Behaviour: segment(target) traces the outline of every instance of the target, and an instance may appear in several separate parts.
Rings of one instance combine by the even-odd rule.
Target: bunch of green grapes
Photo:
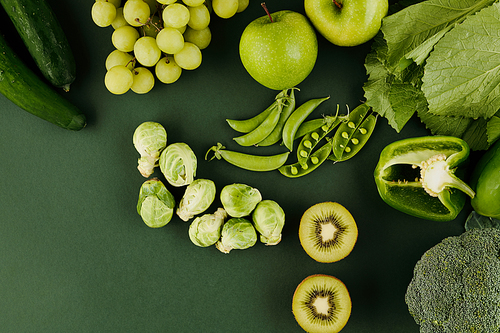
[[[175,82],[180,78],[183,70],[193,70],[199,67],[202,61],[202,52],[211,42],[211,33],[209,25],[212,12],[222,18],[229,18],[242,11],[248,6],[250,0],[125,0],[122,6],[122,0],[97,0],[92,7],[91,14],[94,23],[101,28],[111,26],[114,30],[111,37],[114,50],[106,57],[106,64],[105,86],[113,94],[123,94],[130,90],[139,94],[148,93],[154,86],[156,78],[163,83],[168,84]]]

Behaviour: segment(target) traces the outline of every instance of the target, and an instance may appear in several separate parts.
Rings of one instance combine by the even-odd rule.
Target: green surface
[[[426,250],[447,236],[460,234],[470,206],[453,222],[440,223],[413,218],[389,207],[379,197],[372,175],[380,152],[388,143],[402,138],[429,134],[415,118],[398,134],[381,118],[371,139],[359,154],[350,160],[335,164],[328,162],[304,178],[287,179],[278,172],[255,173],[236,168],[222,161],[203,161],[204,153],[218,141],[233,149],[240,149],[232,139],[236,134],[225,122],[225,118],[242,119],[255,115],[270,104],[276,93],[259,85],[245,72],[238,55],[239,36],[248,22],[264,14],[258,2],[252,2],[246,11],[229,20],[212,17],[213,42],[203,53],[203,64],[198,70],[184,73],[179,82],[167,86],[160,83],[147,95],[128,94],[113,97],[104,87],[104,59],[113,48],[110,39],[112,28],[99,28],[92,23],[90,15],[91,1],[62,1],[50,0],[67,33],[77,61],[77,79],[66,97],[82,109],[88,118],[88,126],[80,132],[70,132],[34,117],[0,95],[0,324],[3,332],[302,332],[291,313],[291,299],[296,286],[308,275],[319,273],[335,275],[347,285],[353,301],[352,315],[342,333],[419,332],[408,311],[403,298],[415,263]],[[191,243],[188,236],[188,223],[175,218],[162,229],[149,229],[135,211],[139,190],[145,180],[136,169],[138,154],[132,144],[132,133],[139,124],[150,120],[160,122],[167,130],[169,143],[184,142],[191,146],[199,159],[198,178],[212,178],[219,192],[226,184],[241,182],[259,188],[264,199],[276,200],[285,210],[286,220],[281,243],[271,247],[258,243],[252,248],[223,254],[214,247],[200,248]],[[335,47],[319,36],[319,57],[315,68],[296,94],[298,105],[306,100],[330,95],[331,99],[315,111],[312,117],[335,112],[337,102],[343,114],[347,103],[352,110],[363,98],[362,84],[366,79],[363,63],[370,44],[349,48]],[[339,263],[317,264],[302,250],[298,238],[299,218],[308,207],[321,201],[338,201],[350,211],[358,223],[359,237],[353,252]],[[302,1],[267,1],[271,12],[288,9],[304,13]],[[18,39],[4,16],[0,27],[12,43]],[[282,147],[250,148],[241,151],[282,152]],[[29,62],[21,43],[14,48]],[[179,201],[183,190],[169,188]],[[213,212],[220,204],[218,197],[208,211]]]

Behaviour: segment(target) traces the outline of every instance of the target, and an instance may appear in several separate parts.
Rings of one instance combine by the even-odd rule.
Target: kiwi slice
[[[297,287],[294,293],[292,303],[292,310],[297,322],[306,332],[313,333],[335,333],[341,331],[346,324],[350,316],[352,304],[348,290],[342,281],[335,277],[322,274],[316,274],[305,278]]]
[[[299,230],[299,237],[301,245],[309,256],[318,262],[329,263],[338,261],[346,257],[352,250],[356,242],[358,233],[356,222],[348,210],[343,206],[335,202],[322,202],[314,205],[305,211],[300,221]]]

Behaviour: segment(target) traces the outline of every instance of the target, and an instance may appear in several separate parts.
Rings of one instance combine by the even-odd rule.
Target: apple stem
[[[335,5],[340,9],[342,9],[342,3],[337,2],[339,1],[333,0],[332,0]]]
[[[269,14],[269,10],[268,10],[266,5],[265,2],[262,2],[261,5],[264,9],[270,19],[271,22],[274,22],[270,13]]]

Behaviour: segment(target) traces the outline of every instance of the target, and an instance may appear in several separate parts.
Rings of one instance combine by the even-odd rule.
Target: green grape
[[[249,0],[239,0],[238,2],[238,6],[237,13],[241,13],[242,12],[247,8],[249,4]]]
[[[133,75],[131,71],[126,67],[122,65],[117,65],[108,70],[105,76],[105,85],[108,90],[112,93],[117,95],[126,93],[131,87],[133,83]]]
[[[150,15],[150,8],[148,4],[142,0],[127,0],[123,8],[123,14],[125,19],[131,26],[138,27],[146,23]]]
[[[170,54],[174,54],[180,51],[184,46],[184,38],[182,33],[178,30],[174,28],[166,27],[159,32],[156,38],[156,42],[160,50],[165,53]]]
[[[205,0],[183,0],[183,3],[188,6],[192,7],[196,7],[201,5],[204,4]]]
[[[107,2],[111,3],[116,7],[114,8],[119,8],[121,5],[121,0],[96,0],[96,2]]]
[[[106,27],[111,25],[116,16],[116,7],[112,3],[104,1],[98,1],[93,4],[91,11],[91,16],[93,21],[97,26],[102,27]]]
[[[144,94],[150,91],[154,86],[155,80],[153,75],[150,70],[144,67],[138,67],[132,70],[133,78],[133,83],[130,89],[134,92],[138,94]]]
[[[130,54],[119,50],[113,50],[107,57],[105,63],[106,70],[108,70],[115,66],[120,65],[126,66],[129,70],[133,69],[135,65],[135,61],[134,57]]]
[[[130,52],[134,50],[134,45],[139,37],[139,33],[136,28],[129,25],[125,25],[115,30],[112,34],[112,43],[116,49],[125,52]]]
[[[182,69],[178,66],[172,56],[167,56],[160,59],[156,65],[155,70],[156,77],[163,83],[168,84],[173,83],[178,80],[182,73]]]
[[[197,30],[201,30],[209,26],[210,20],[210,14],[207,7],[206,6],[202,4],[202,5],[194,7],[188,7],[190,14],[190,18],[187,24],[187,25],[193,29]]]
[[[112,23],[111,24],[112,26],[115,30],[122,26],[129,25],[127,21],[125,19],[123,15],[123,7],[120,7],[116,9],[116,16]]]
[[[206,29],[200,30],[195,30],[189,27],[188,27],[184,33],[184,38],[186,42],[190,42],[196,45],[201,50],[205,49],[210,44],[211,40],[211,32],[209,27],[204,28]]]
[[[161,21],[159,17],[157,15],[153,15],[148,21],[146,24],[141,27],[143,34],[143,35],[152,37],[156,38],[160,30],[161,25]]]
[[[158,47],[155,38],[149,36],[139,37],[134,46],[134,54],[138,62],[144,66],[149,67],[153,66],[157,63],[161,56],[161,51]]]
[[[162,16],[163,16],[163,20],[166,26],[176,28],[180,28],[184,26],[189,22],[190,14],[189,9],[184,5],[180,3],[171,4],[164,8]]]
[[[183,26],[179,28],[175,28],[173,29],[177,29],[182,35],[185,31],[187,27],[187,25]],[[164,28],[170,27],[169,28],[174,28],[172,27],[169,26],[164,23]]]
[[[158,3],[166,5],[172,4],[176,2],[178,0],[157,0]]]
[[[227,19],[235,15],[238,9],[239,3],[238,5],[238,0],[213,0],[212,2],[212,6],[213,10],[217,16]]]
[[[185,42],[183,49],[174,55],[174,59],[178,66],[184,69],[189,70],[193,70],[197,68],[201,65],[202,59],[202,55],[200,49],[194,44],[189,42]]]

